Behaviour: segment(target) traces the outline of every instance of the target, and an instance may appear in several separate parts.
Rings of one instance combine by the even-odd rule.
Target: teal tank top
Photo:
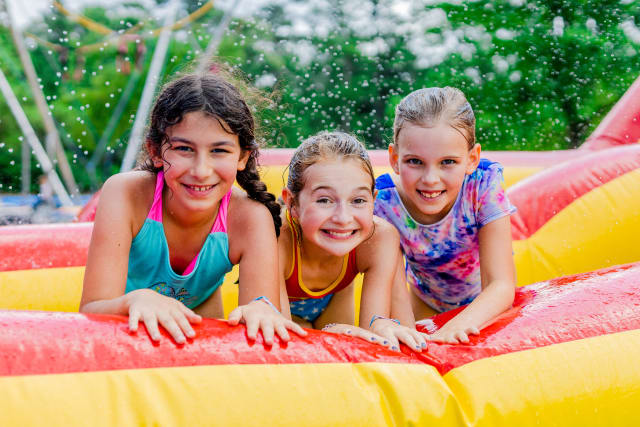
[[[154,290],[163,295],[171,297],[181,302],[190,308],[195,308],[206,300],[222,284],[225,275],[233,266],[229,260],[229,249],[227,231],[227,214],[231,193],[231,189],[222,199],[212,229],[200,251],[182,274],[175,273],[170,265],[169,250],[162,223],[162,192],[164,184],[163,172],[158,172],[153,203],[141,229],[132,242],[129,255],[127,281],[125,292],[147,288]]]

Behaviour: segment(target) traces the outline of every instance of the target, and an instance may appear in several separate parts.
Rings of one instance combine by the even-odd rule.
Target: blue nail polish
[[[388,343],[388,341],[386,340],[382,342],[384,343],[382,344],[387,345]]]
[[[375,341],[375,337],[370,337],[371,342],[372,341]]]
[[[391,346],[392,350],[396,350],[396,351],[400,349],[396,346],[392,346],[392,348]]]
[[[422,343],[421,346],[422,348],[426,348],[427,347],[426,343]]]

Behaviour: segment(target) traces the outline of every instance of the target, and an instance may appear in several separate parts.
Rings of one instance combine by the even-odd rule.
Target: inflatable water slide
[[[148,425],[436,425],[440,426],[477,425],[640,425],[640,363],[640,248],[640,96],[639,79],[580,149],[545,153],[484,153],[504,164],[507,193],[519,211],[511,218],[519,288],[512,308],[498,317],[467,344],[455,345],[432,343],[421,354],[404,347],[397,353],[358,339],[311,330],[307,338],[294,337],[290,343],[265,346],[260,336],[254,343],[247,340],[244,326],[230,327],[224,320],[206,319],[196,327],[197,337],[180,346],[167,337],[153,344],[142,327],[136,334],[128,334],[126,317],[77,314],[92,224],[91,202],[81,214],[84,223],[0,227],[0,390],[0,425]],[[271,191],[279,192],[290,151],[270,150],[263,155],[264,173]],[[238,296],[233,284],[238,271],[231,271],[223,286],[225,313],[231,311]],[[453,310],[419,322],[418,328],[432,333],[457,312]],[[371,152],[377,174],[388,170],[385,152]]]

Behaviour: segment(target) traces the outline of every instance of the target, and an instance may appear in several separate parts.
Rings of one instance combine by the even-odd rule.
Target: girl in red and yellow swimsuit
[[[398,350],[399,340],[418,352],[426,346],[425,336],[416,331],[412,321],[406,322],[406,326],[389,316],[392,299],[409,302],[407,288],[392,285],[399,274],[404,274],[397,230],[385,221],[373,216],[374,196],[374,181],[373,171],[365,148],[356,138],[343,132],[320,133],[304,141],[295,152],[290,163],[288,182],[282,194],[287,210],[278,242],[281,279],[281,299],[284,316],[289,315],[302,326],[322,329],[330,332],[355,336]],[[355,326],[353,281],[358,273],[364,274],[360,307],[359,328]]]

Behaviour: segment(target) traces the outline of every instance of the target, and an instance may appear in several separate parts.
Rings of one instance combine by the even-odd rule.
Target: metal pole
[[[30,160],[31,158],[30,147],[27,141],[23,140],[21,144],[21,194],[30,194],[31,172],[31,165]]]
[[[39,112],[42,118],[47,134],[46,140],[47,151],[52,159],[54,154],[58,161],[58,165],[67,186],[72,194],[78,194],[79,190],[62,146],[58,132],[50,112],[43,93],[37,78],[37,75],[30,56],[26,48],[21,32],[14,24],[11,2],[6,2],[9,24],[16,48],[19,54],[21,62]]]
[[[197,72],[200,73],[204,72],[209,60],[212,58],[230,22],[236,9],[242,0],[235,0],[233,4],[225,13],[220,23],[216,28],[207,47],[202,55],[197,68]]]
[[[36,157],[40,163],[43,171],[47,174],[54,190],[60,199],[61,203],[66,206],[73,206],[73,203],[58,176],[46,152],[42,146],[34,130],[28,120],[9,84],[2,70],[0,70],[0,90],[3,94],[11,111],[20,127],[25,138],[33,150]]]
[[[178,0],[173,0],[169,6],[162,31],[159,38],[149,69],[132,129],[130,137],[121,166],[121,172],[129,171],[135,166],[136,158],[142,142],[144,126],[151,108],[152,101],[166,55],[172,31],[171,28],[174,22],[178,3]]]

